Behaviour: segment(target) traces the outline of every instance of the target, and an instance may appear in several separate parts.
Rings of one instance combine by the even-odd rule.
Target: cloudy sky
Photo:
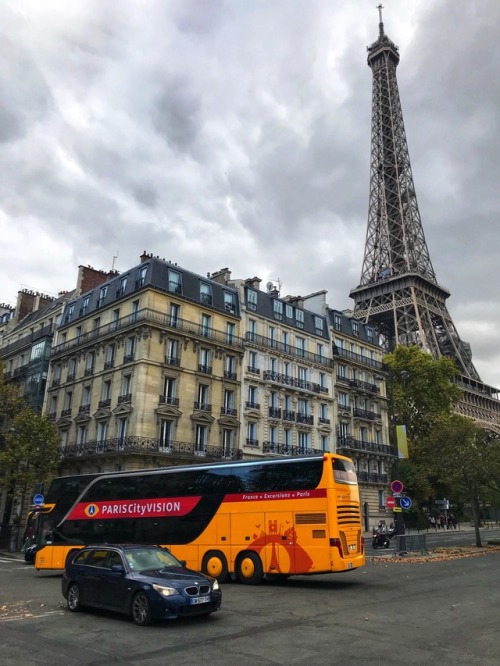
[[[15,304],[18,289],[29,288],[52,294],[75,287],[78,264],[123,271],[136,264],[143,250],[202,274],[228,266],[234,277],[281,281],[281,295],[327,290],[330,307],[351,308],[350,289],[359,284],[365,239],[368,203],[371,106],[371,72],[366,63],[366,46],[378,37],[376,0],[24,0],[1,0],[0,11],[0,302]],[[484,381],[500,387],[499,221],[500,103],[500,1],[460,2],[453,0],[385,0],[384,30],[400,48],[398,79],[418,201],[430,254],[439,282],[452,292],[447,305],[462,338],[471,342],[475,364]]]

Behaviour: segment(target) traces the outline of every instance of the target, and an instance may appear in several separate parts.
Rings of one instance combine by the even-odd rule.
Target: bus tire
[[[207,551],[202,560],[202,567],[201,569],[203,573],[216,579],[220,584],[226,581],[228,577],[228,566],[226,557],[222,552],[214,550],[212,551]]]
[[[258,554],[253,551],[243,551],[238,557],[236,564],[236,571],[239,582],[250,585],[257,585],[263,582],[263,568],[261,560]]]
[[[65,568],[71,563],[74,557],[78,551],[80,549],[74,549],[70,551],[66,557],[65,564]]]

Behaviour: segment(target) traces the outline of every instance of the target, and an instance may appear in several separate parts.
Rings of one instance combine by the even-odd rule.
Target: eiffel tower
[[[373,72],[370,189],[367,234],[360,284],[349,293],[354,300],[354,317],[374,326],[386,351],[394,349],[396,345],[418,345],[436,358],[446,356],[454,359],[461,375],[458,382],[464,393],[456,411],[473,419],[481,426],[500,434],[500,403],[497,389],[483,383],[473,363],[470,345],[461,340],[446,306],[450,292],[437,282],[425,238],[417,202],[395,69],[399,63],[399,49],[384,32],[381,4],[379,6],[379,35],[377,40],[368,47],[368,64]]]

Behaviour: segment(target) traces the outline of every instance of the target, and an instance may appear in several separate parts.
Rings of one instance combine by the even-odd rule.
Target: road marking
[[[67,612],[64,610],[58,610],[54,611],[49,611],[36,615],[31,613],[19,614],[13,616],[5,617],[0,617],[0,622],[6,622],[23,620],[30,619],[36,619],[50,616],[55,615],[61,615]]]

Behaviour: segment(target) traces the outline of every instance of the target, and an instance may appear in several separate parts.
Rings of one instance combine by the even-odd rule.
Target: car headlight
[[[178,592],[176,589],[159,585],[157,584],[153,584],[152,586],[154,590],[158,592],[161,595],[166,597],[178,594]]]
[[[214,591],[219,589],[219,582],[216,580],[214,580],[212,588],[213,590]]]

